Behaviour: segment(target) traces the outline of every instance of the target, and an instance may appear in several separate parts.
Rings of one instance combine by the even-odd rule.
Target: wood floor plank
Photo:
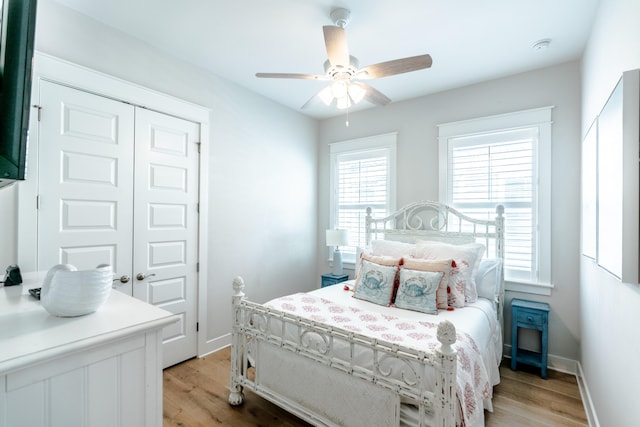
[[[245,394],[245,403],[237,408],[228,404],[228,390],[230,365],[229,349],[198,359],[193,359],[164,370],[163,379],[164,391],[163,398],[164,404],[163,413],[163,427],[185,427],[216,426],[253,427],[257,426],[268,427],[296,427],[309,425],[293,415],[247,390]]]
[[[163,415],[165,427],[231,426],[236,427],[306,427],[310,425],[250,391],[245,390],[245,403],[235,408],[227,402],[230,367],[230,349],[226,348],[200,359],[193,359],[166,369],[163,374],[164,397]],[[485,411],[485,426],[490,427],[571,427],[588,426],[576,380],[574,376],[549,370],[547,380],[540,378],[538,370],[519,367],[517,371],[511,371],[507,363],[500,367],[501,383],[494,388],[493,413]]]
[[[506,379],[515,380],[533,386],[543,388],[551,388],[556,392],[564,394],[575,398],[580,399],[580,395],[575,376],[551,370],[548,371],[548,379],[542,379],[539,375],[539,369],[519,366],[518,371],[513,371],[508,367],[504,367],[501,372],[501,378]],[[522,376],[522,372],[532,373],[532,375]]]

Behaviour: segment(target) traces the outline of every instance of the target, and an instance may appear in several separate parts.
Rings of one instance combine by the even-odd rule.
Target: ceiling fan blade
[[[256,77],[261,78],[274,78],[295,79],[299,79],[320,80],[328,80],[327,76],[323,75],[304,74],[292,73],[256,73]]]
[[[391,99],[382,93],[371,86],[361,82],[352,82],[351,84],[357,85],[366,91],[364,99],[371,103],[383,106],[391,102]]]
[[[350,57],[344,28],[336,26],[323,26],[323,30],[326,49],[329,61],[332,66],[348,66],[350,63]]]
[[[363,79],[371,79],[385,77],[410,72],[431,67],[432,63],[432,59],[430,55],[427,54],[393,60],[371,65],[360,69],[356,78]]]

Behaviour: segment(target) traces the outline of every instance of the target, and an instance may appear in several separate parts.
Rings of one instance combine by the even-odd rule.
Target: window
[[[349,246],[341,248],[344,263],[355,263],[356,248],[365,246],[365,226],[366,208],[371,206],[374,216],[384,216],[395,209],[395,179],[396,133],[371,137],[330,144],[330,228],[349,229]]]
[[[505,230],[505,279],[513,284],[509,289],[517,290],[536,285],[550,286],[550,213],[549,209],[550,193],[550,141],[551,107],[447,124],[439,125],[440,163],[440,199],[469,216],[486,219],[495,217],[495,207],[499,204],[504,205],[506,217]],[[523,284],[519,289],[515,283]]]

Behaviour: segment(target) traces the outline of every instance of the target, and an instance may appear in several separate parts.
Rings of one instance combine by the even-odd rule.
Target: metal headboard
[[[490,257],[489,249],[494,249],[494,257],[499,258],[504,258],[504,208],[501,204],[496,207],[496,217],[492,220],[483,220],[470,217],[447,205],[432,201],[422,201],[410,204],[383,218],[372,218],[372,208],[367,208],[365,221],[366,245],[370,246],[372,240],[378,239],[402,241],[412,243],[419,239],[428,240],[435,240],[459,244],[474,242],[483,243],[487,248],[487,257]]]

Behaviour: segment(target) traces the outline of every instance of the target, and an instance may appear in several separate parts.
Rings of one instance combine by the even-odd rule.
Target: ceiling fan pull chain
[[[345,126],[348,127],[349,127],[349,101],[348,99],[346,110],[346,119]]]

